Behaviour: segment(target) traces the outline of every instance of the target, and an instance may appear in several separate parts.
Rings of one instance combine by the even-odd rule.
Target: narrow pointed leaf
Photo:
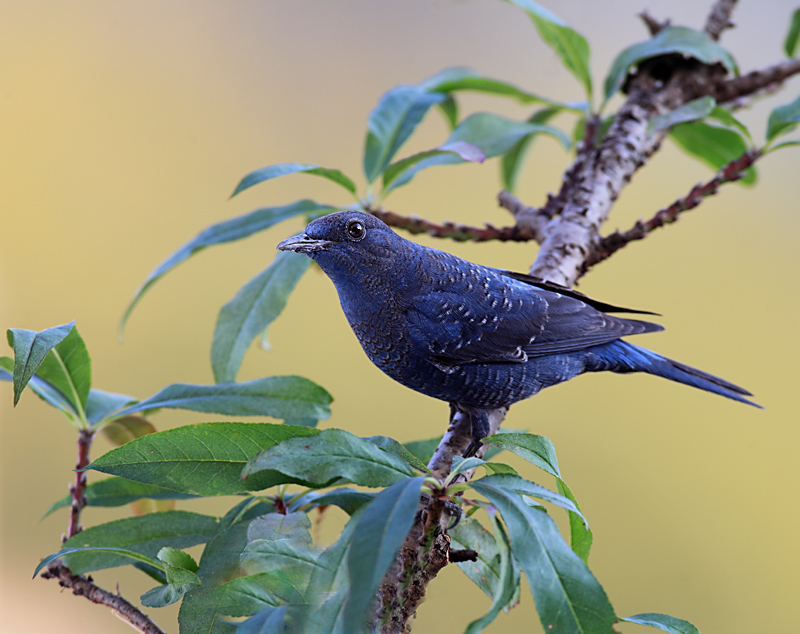
[[[104,507],[114,507],[123,506],[141,499],[166,500],[191,499],[198,496],[178,492],[154,485],[136,482],[118,477],[111,477],[89,484],[84,490],[87,506]],[[72,501],[71,495],[67,495],[49,508],[42,516],[42,520],[58,509],[70,506]]]
[[[570,143],[569,138],[560,130],[552,126],[542,124],[516,121],[490,113],[475,113],[460,123],[450,136],[443,147],[453,147],[465,143],[478,148],[487,159],[500,155],[512,148],[518,141],[535,134],[545,134],[554,138],[566,148]],[[444,152],[433,153],[426,157],[418,157],[403,168],[402,161],[387,168],[386,173],[392,178],[390,186],[385,186],[385,191],[391,190],[407,183],[418,173],[424,169],[439,165],[451,165],[465,163],[464,159],[457,153]]]
[[[588,522],[572,500],[560,494],[515,475],[507,474],[500,474],[487,476],[478,481],[484,484],[512,491],[549,502],[562,508],[579,517],[584,524],[588,527]]]
[[[416,469],[427,474],[431,472],[424,463],[420,460],[402,444],[390,437],[377,435],[364,439],[374,444],[385,451],[393,454],[400,458]]]
[[[437,148],[412,155],[388,166],[383,172],[383,191],[386,193],[408,182],[412,176],[423,168],[414,169],[421,164],[426,167],[437,164],[435,159],[441,158],[447,163],[475,162],[482,163],[486,158],[482,151],[472,144],[461,141],[457,142],[447,143]]]
[[[221,308],[214,332],[211,353],[212,368],[216,382],[234,381],[246,352],[253,340],[275,320],[285,307],[289,296],[312,261],[304,255],[291,252],[279,252],[272,264],[242,287],[231,301]]]
[[[748,146],[739,133],[730,129],[713,126],[703,122],[682,123],[670,130],[669,136],[683,151],[704,163],[716,171],[738,158],[748,150]],[[751,184],[755,182],[756,174],[754,168],[750,167],[745,172],[745,176],[739,181],[744,184]]]
[[[196,495],[229,495],[251,490],[258,490],[282,483],[296,481],[274,471],[267,471],[243,480],[240,473],[248,460],[265,449],[292,437],[310,437],[319,433],[314,428],[262,423],[204,423],[174,429],[147,435],[111,451],[92,462],[88,468],[143,483],[166,487],[181,492]]]
[[[33,375],[27,384],[30,388],[37,396],[50,405],[60,410],[69,420],[74,422],[79,419],[79,415],[73,404],[57,389],[53,385],[37,376]],[[0,380],[13,382],[13,376],[14,360],[9,357],[0,357]]]
[[[624,617],[619,620],[647,626],[667,632],[671,634],[700,634],[699,630],[693,625],[687,621],[667,615],[655,613],[643,613],[628,617]]]
[[[710,114],[716,105],[716,100],[710,96],[705,96],[689,102],[667,113],[652,118],[648,123],[647,130],[649,134],[670,128],[678,124],[701,119]]]
[[[786,56],[790,58],[795,57],[798,51],[798,44],[800,41],[800,7],[793,12],[790,24],[784,44],[784,49]]]
[[[218,523],[217,518],[200,514],[182,511],[170,511],[117,520],[85,529],[65,542],[65,548],[99,547],[123,548],[154,558],[162,547],[169,546],[176,548],[185,548],[206,542],[210,538]],[[75,553],[64,557],[64,562],[77,574],[95,570],[123,565],[130,562],[112,553],[98,552]]]
[[[283,377],[268,377],[240,383],[227,382],[214,385],[173,384],[150,397],[122,410],[118,415],[125,415],[163,408],[180,409],[233,416],[269,416],[280,419],[308,418],[325,419],[330,416],[330,403],[332,398],[326,390],[304,377],[287,376]]]
[[[364,152],[364,171],[368,182],[372,183],[383,171],[426,114],[430,107],[445,100],[445,95],[440,93],[431,93],[419,87],[403,85],[395,88],[384,94],[376,107],[370,114]]]
[[[23,390],[53,348],[67,337],[75,325],[75,321],[41,331],[35,331],[23,329],[8,329],[7,334],[8,343],[14,350],[13,384],[14,392],[13,404],[16,406]]]
[[[137,399],[131,396],[103,391],[96,389],[90,389],[88,396],[86,407],[86,415],[88,422],[95,426],[103,421],[110,416],[117,410],[124,406],[136,401]]]
[[[583,561],[588,563],[588,558],[593,541],[593,533],[588,527],[583,516],[571,511],[569,512],[570,534],[570,544],[572,549]],[[561,478],[556,478],[557,486],[559,493],[572,501],[575,506],[579,509],[578,503],[570,489]]]
[[[505,556],[510,558],[510,551],[504,552],[508,547],[498,529],[496,523],[494,534],[485,529],[481,523],[472,518],[467,518],[448,531],[451,541],[450,549],[471,549],[478,553],[477,561],[464,561],[457,564],[461,571],[489,597],[495,599],[511,585],[511,594],[500,607],[508,610],[515,601],[514,596],[519,593],[520,573],[511,560],[507,569],[503,568]]]
[[[262,168],[249,173],[241,180],[231,195],[233,197],[245,190],[259,183],[282,176],[298,173],[305,173],[322,177],[342,186],[354,196],[356,195],[356,187],[353,181],[338,169],[323,168],[313,164],[289,163],[283,163]]]
[[[291,438],[267,449],[253,458],[242,471],[242,476],[249,477],[265,470],[280,472],[288,477],[306,482],[311,486],[326,486],[338,479],[369,487],[386,486],[416,474],[408,463],[394,455],[380,449],[370,442],[343,430],[328,429],[308,438]]]
[[[480,92],[513,98],[517,101],[524,104],[535,103],[542,103],[559,110],[564,109],[582,112],[585,108],[585,104],[569,104],[550,99],[521,89],[514,85],[504,81],[485,77],[470,68],[462,67],[455,67],[446,69],[423,81],[419,86],[430,92],[450,93],[460,91],[469,91]]]
[[[589,66],[589,47],[585,38],[576,31],[568,26],[558,17],[532,0],[506,0],[523,9],[530,17],[544,42],[554,50],[563,64],[582,84],[589,99],[592,94],[592,85],[591,72]]]
[[[67,335],[45,358],[37,370],[37,375],[50,383],[65,395],[73,404],[84,419],[91,383],[91,362],[87,348],[76,326]]]
[[[504,188],[511,192],[515,191],[520,172],[524,164],[525,158],[533,142],[538,136],[533,134],[522,138],[518,141],[506,152],[501,156],[501,177]],[[528,118],[528,123],[545,124],[562,110],[551,106],[538,111]]]
[[[357,490],[344,487],[325,492],[312,491],[293,501],[290,505],[290,510],[297,510],[301,508],[308,510],[322,506],[331,505],[339,507],[349,515],[353,515],[360,508],[369,503],[376,497],[377,493]]]
[[[256,233],[267,229],[282,221],[301,215],[328,213],[336,208],[309,200],[301,200],[284,206],[261,208],[241,216],[210,226],[171,255],[151,272],[137,291],[124,313],[119,325],[119,331],[122,332],[131,313],[142,297],[158,279],[199,251],[211,246],[240,240]]]
[[[362,511],[355,528],[358,538],[351,543],[347,558],[351,592],[344,609],[344,630],[348,632],[362,632],[366,612],[384,575],[393,561],[411,527],[418,508],[423,476],[398,481],[380,493],[376,499]]]
[[[452,95],[448,95],[442,102],[438,104],[438,108],[442,113],[451,131],[458,125],[459,113],[458,105],[455,99]]]
[[[680,26],[670,26],[663,29],[650,40],[632,45],[620,53],[614,61],[605,82],[605,100],[609,99],[623,84],[630,68],[647,59],[668,54],[681,54],[695,59],[705,64],[721,63],[728,71],[739,74],[736,62],[730,53],[702,32]]]
[[[728,110],[720,106],[716,106],[711,112],[708,117],[721,124],[726,127],[737,130],[752,144],[752,137],[747,127]]]
[[[555,449],[551,441],[545,437],[537,435],[524,433],[501,433],[486,438],[483,442],[502,449],[506,449],[528,461],[554,476],[560,477]]]
[[[464,634],[480,634],[487,626],[491,624],[503,609],[508,610],[519,601],[520,575],[518,570],[514,563],[508,538],[502,525],[497,519],[493,518],[496,537],[496,548],[498,563],[497,580],[494,590],[490,596],[494,601],[486,614],[470,623]]]
[[[794,129],[800,121],[800,96],[791,103],[777,107],[771,112],[768,120],[767,139],[769,141]]]
[[[48,564],[56,559],[64,558],[66,562],[68,557],[72,556],[68,561],[73,561],[78,557],[84,555],[94,555],[101,559],[109,556],[113,558],[116,563],[113,565],[122,565],[134,562],[139,562],[156,568],[163,571],[164,567],[159,561],[135,551],[117,547],[104,547],[98,546],[90,547],[79,547],[65,548],[58,552],[50,555],[42,560],[35,569],[33,576],[35,578],[40,571]],[[75,564],[67,564],[72,568]],[[94,570],[98,568],[89,568],[88,570]]]
[[[545,512],[527,505],[517,493],[476,481],[472,487],[487,498],[498,510],[508,530],[514,556],[527,578],[544,631],[575,632],[591,632],[595,634],[614,634],[613,624],[618,620],[603,589],[581,559],[576,555],[562,539],[555,523]]]
[[[268,607],[276,607],[286,603],[303,603],[305,599],[301,588],[296,587],[288,575],[283,570],[272,570],[272,571],[243,576],[221,585],[213,591],[213,601],[217,603],[222,613],[233,617],[251,616]]]

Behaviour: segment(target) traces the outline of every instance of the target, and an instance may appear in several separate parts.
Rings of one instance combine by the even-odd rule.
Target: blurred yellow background
[[[0,3],[0,328],[42,329],[75,319],[92,355],[94,387],[145,397],[172,382],[211,383],[209,349],[217,312],[241,285],[270,263],[276,242],[302,228],[295,220],[249,240],[204,251],[159,282],[132,315],[123,345],[116,341],[116,323],[135,289],[153,267],[204,227],[254,209],[307,197],[333,204],[351,203],[336,185],[298,175],[260,185],[228,202],[235,183],[250,170],[284,161],[313,162],[359,177],[366,117],[384,91],[400,83],[415,83],[447,66],[463,65],[561,100],[580,100],[581,91],[518,8],[491,0],[324,1],[12,2]],[[731,185],[673,226],[619,253],[582,280],[581,290],[602,300],[659,311],[667,331],[635,341],[751,389],[765,412],[652,377],[597,375],[578,379],[513,407],[505,425],[546,435],[555,441],[562,469],[595,531],[591,564],[621,616],[654,610],[690,620],[705,634],[790,631],[797,627],[800,560],[796,544],[799,437],[797,421],[798,327],[798,152],[788,150],[763,159],[754,189]],[[40,558],[58,549],[67,511],[39,521],[42,511],[65,494],[75,460],[74,432],[62,417],[27,391],[13,411],[10,385],[3,383],[0,404],[2,499],[1,601],[3,632],[129,632],[110,612],[30,575]],[[308,273],[270,334],[272,352],[250,351],[238,380],[281,374],[304,374],[333,392],[333,418],[322,423],[362,435],[385,434],[403,441],[439,435],[446,426],[447,406],[398,386],[370,365],[343,318],[332,285],[317,271]],[[388,199],[388,209],[438,220],[505,225],[511,218],[496,205],[497,161],[478,166],[434,168]],[[621,197],[607,229],[628,228],[712,175],[668,143]],[[646,37],[636,14],[647,6],[635,0],[606,3],[573,0],[546,4],[590,40],[597,87],[619,49]],[[744,71],[778,61],[794,0],[771,1],[768,8],[751,0],[735,11],[736,28],[723,38]],[[451,566],[431,586],[414,632],[459,632],[491,602]],[[552,140],[542,139],[527,164],[518,194],[534,206],[554,189],[569,158]],[[485,264],[525,271],[536,253],[533,245],[461,244],[420,240]],[[138,572],[115,568],[95,574],[100,584],[136,600],[153,583]],[[702,26],[707,6],[685,0],[647,5],[654,15],[692,26]],[[540,631],[527,590],[521,607],[495,621],[489,633]],[[796,78],[781,95],[740,114],[762,140],[768,108],[796,98],[800,84]],[[439,145],[448,134],[441,117],[433,112],[402,154]],[[469,96],[463,110],[490,109],[521,118],[529,111],[501,100]],[[153,419],[159,429],[220,418],[166,411]],[[126,515],[126,509],[88,509],[83,520],[91,525]],[[167,631],[177,632],[174,609],[148,611]],[[232,501],[225,499],[180,507],[221,514]],[[109,449],[101,438],[93,455]]]

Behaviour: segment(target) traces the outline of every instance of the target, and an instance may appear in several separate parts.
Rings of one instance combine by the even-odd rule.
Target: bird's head
[[[276,245],[279,250],[303,253],[315,260],[334,282],[343,275],[368,275],[378,269],[393,267],[398,255],[402,254],[404,245],[408,242],[396,234],[383,222],[372,215],[356,211],[343,211],[326,215],[311,222],[302,234],[287,239]]]

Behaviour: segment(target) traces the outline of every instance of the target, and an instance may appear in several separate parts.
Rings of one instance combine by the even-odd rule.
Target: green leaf
[[[220,607],[213,599],[212,591],[218,586],[240,576],[239,557],[247,542],[247,528],[253,518],[274,509],[263,503],[254,503],[254,499],[246,499],[234,506],[220,522],[214,534],[205,546],[197,573],[203,584],[188,591],[184,597],[178,617],[181,634],[236,634],[236,625],[220,618]]]
[[[501,156],[501,177],[504,188],[511,192],[515,191],[520,171],[524,165],[524,161],[532,143],[537,137],[537,135],[529,135],[519,140],[506,152]],[[530,123],[541,124],[545,124],[562,110],[558,108],[548,107],[535,112],[527,121]]]
[[[287,514],[275,513],[254,519],[248,527],[248,543],[257,540],[291,540],[310,545],[312,540],[309,530],[311,523],[307,515],[301,512],[292,512]]]
[[[458,105],[455,99],[452,95],[448,95],[445,100],[438,104],[438,106],[449,126],[450,130],[453,130],[458,124]]]
[[[256,539],[249,542],[240,557],[242,569],[246,574],[256,574],[276,570],[280,570],[288,574],[293,584],[299,588],[305,588],[309,581],[319,553],[312,549],[308,543],[295,539],[281,539],[277,540],[263,539]]]
[[[287,630],[287,617],[289,613],[290,606],[285,605],[278,607],[268,607],[240,624],[236,630],[236,634],[284,634]]]
[[[705,96],[689,102],[665,114],[654,117],[648,121],[647,132],[649,134],[670,128],[680,123],[699,120],[710,114],[716,106],[716,100],[710,96]]]
[[[593,541],[593,533],[588,527],[582,515],[569,511],[570,533],[570,544],[572,549],[583,561],[588,563],[588,558]],[[570,489],[561,478],[556,478],[557,486],[559,493],[572,501],[575,506],[579,509],[577,501]]]
[[[438,164],[434,159],[438,157],[443,157],[447,163],[475,162],[482,163],[486,158],[481,150],[472,144],[464,142],[452,142],[433,149],[414,154],[388,166],[383,172],[383,192],[386,193],[408,182],[412,176],[423,168]],[[418,164],[423,164],[420,168],[414,169]]]
[[[14,392],[13,404],[16,406],[23,390],[52,349],[63,340],[73,329],[76,321],[40,331],[35,331],[23,329],[8,329],[7,334],[8,343],[14,350],[13,384]]]
[[[506,0],[523,9],[530,17],[544,42],[554,50],[559,57],[562,64],[581,82],[590,100],[592,93],[592,85],[591,72],[589,66],[589,46],[584,37],[568,26],[559,18],[549,11],[531,0]]]
[[[550,474],[560,478],[560,474],[555,449],[551,441],[543,436],[525,433],[501,433],[485,438],[483,442],[502,449],[507,449]]]
[[[136,401],[137,399],[131,396],[103,391],[96,389],[90,389],[88,396],[86,407],[86,417],[88,422],[94,426],[104,421],[117,410],[124,406]]]
[[[118,412],[120,416],[163,408],[180,409],[233,416],[269,416],[279,419],[309,418],[324,419],[329,417],[332,398],[326,390],[306,378],[294,376],[268,377],[240,383],[228,382],[211,385],[172,384],[150,397]]]
[[[64,548],[103,547],[123,548],[154,558],[162,547],[169,546],[176,548],[185,548],[206,542],[210,538],[218,523],[218,518],[184,511],[166,511],[118,520],[85,529],[65,542]],[[125,557],[120,557],[112,552],[89,552],[64,556],[64,563],[77,574],[95,570],[123,565],[129,563]]]
[[[800,121],[800,96],[791,103],[774,108],[769,116],[767,130],[767,140],[772,141],[773,139],[794,129]]]
[[[193,587],[201,584],[201,580],[195,573],[198,567],[193,558],[183,551],[168,547],[160,549],[157,557],[163,563],[166,576],[166,584],[157,587],[140,596],[142,604],[148,607],[162,607],[174,603],[182,598],[185,593]]]
[[[541,103],[559,110],[564,109],[579,112],[585,111],[586,104],[567,104],[525,91],[512,84],[503,81],[485,77],[470,68],[462,67],[455,67],[446,69],[420,83],[419,87],[431,92],[451,93],[458,91],[469,91],[480,92],[512,98],[523,104],[536,103]],[[455,117],[447,117],[452,123],[452,127],[455,127]],[[445,108],[445,102],[441,102],[440,107]]]
[[[151,272],[139,288],[125,311],[119,325],[119,333],[123,332],[125,325],[133,310],[143,296],[159,278],[199,251],[211,246],[240,240],[256,233],[267,229],[282,221],[301,215],[330,213],[336,208],[309,200],[301,200],[284,206],[261,208],[244,215],[210,226],[171,255]]]
[[[231,196],[235,196],[241,192],[259,183],[278,177],[298,173],[305,173],[322,177],[342,186],[354,196],[356,196],[356,187],[353,181],[338,169],[323,168],[313,164],[289,163],[283,163],[262,168],[249,173],[240,181]]]
[[[271,570],[271,571],[240,577],[219,586],[213,592],[213,599],[223,614],[236,617],[251,616],[268,607],[277,607],[284,603],[305,603],[305,598],[301,588],[296,587],[286,572],[282,570]]]
[[[136,482],[118,477],[111,477],[89,484],[84,490],[87,506],[104,507],[114,507],[123,506],[141,499],[166,500],[191,499],[198,496],[178,492],[158,486]],[[72,501],[71,495],[67,495],[49,508],[42,516],[42,520],[58,509],[70,506]]]
[[[478,553],[477,561],[466,561],[457,563],[459,569],[488,596],[493,599],[504,598],[510,586],[510,596],[499,606],[493,605],[492,611],[496,607],[495,618],[500,609],[510,610],[519,598],[518,593],[520,581],[520,573],[513,561],[507,539],[495,517],[490,514],[495,530],[494,534],[485,529],[477,520],[470,518],[464,520],[448,531],[451,541],[450,549],[471,549]]]
[[[333,505],[338,507],[345,511],[348,515],[352,515],[359,509],[366,504],[372,501],[376,497],[377,493],[357,490],[344,487],[325,492],[311,491],[293,500],[289,506],[290,511],[302,509],[307,511],[314,508],[329,505]]]
[[[280,472],[289,478],[300,480],[314,487],[325,487],[339,478],[359,485],[373,487],[385,486],[414,475],[414,471],[408,463],[392,454],[380,449],[370,442],[345,431],[337,429],[327,429],[312,437],[289,439],[267,449],[250,460],[241,473],[246,477],[268,470]]]
[[[349,598],[344,609],[344,631],[349,632],[360,632],[363,628],[364,618],[384,575],[396,556],[413,523],[420,501],[420,491],[424,478],[420,476],[397,481],[380,493],[372,503],[362,511],[355,527],[355,534],[359,537],[351,543],[347,558],[347,563],[351,589]]]
[[[575,632],[591,632],[595,634],[614,634],[613,624],[618,620],[603,589],[585,564],[564,542],[553,520],[541,510],[528,506],[516,492],[475,481],[471,486],[488,499],[499,511],[508,529],[514,557],[526,575],[544,631]]]
[[[732,115],[730,111],[720,106],[716,106],[709,115],[709,118],[714,120],[726,127],[737,130],[752,143],[752,139],[748,128],[740,121]]]
[[[403,445],[394,439],[386,436],[376,435],[377,436],[368,437],[364,439],[374,444],[385,451],[395,455],[403,460],[416,469],[429,475],[430,471],[426,465]]]
[[[681,26],[670,26],[661,30],[650,40],[632,45],[620,53],[614,61],[605,82],[605,99],[607,100],[622,86],[630,68],[639,64],[643,61],[658,56],[670,54],[679,54],[693,58],[705,64],[720,63],[730,71],[738,75],[738,68],[734,59],[729,52],[708,37],[705,33]]]
[[[403,144],[421,121],[431,106],[442,102],[445,98],[445,94],[429,92],[417,86],[402,85],[394,88],[383,95],[377,106],[370,114],[364,152],[364,170],[368,183],[372,183],[383,171]]]
[[[91,363],[87,348],[76,327],[73,327],[64,339],[57,344],[43,360],[36,373],[41,378],[48,382],[61,392],[73,405],[81,420],[86,420],[85,410],[91,385]]]
[[[102,427],[102,432],[106,439],[115,446],[121,446],[131,441],[148,434],[157,432],[156,427],[149,421],[141,416],[131,415],[125,415],[111,421]]]
[[[479,634],[489,625],[493,622],[501,610],[509,610],[519,601],[520,579],[520,574],[513,560],[509,540],[501,524],[493,514],[492,516],[496,537],[495,545],[496,557],[499,561],[497,573],[497,578],[493,591],[489,596],[494,600],[488,612],[483,616],[471,622],[466,629],[465,634]]]
[[[450,136],[443,147],[453,147],[464,143],[477,147],[487,159],[502,154],[510,149],[523,138],[536,134],[547,134],[561,143],[565,148],[569,146],[569,138],[560,130],[552,126],[511,120],[492,113],[475,113],[460,123]],[[392,179],[389,185],[384,184],[384,193],[407,183],[420,171],[433,166],[461,164],[465,161],[456,153],[440,152],[424,157],[410,157],[416,159],[405,166],[401,161],[387,168],[386,172]]]
[[[698,629],[693,625],[687,621],[667,615],[655,613],[643,613],[628,617],[624,617],[619,620],[648,626],[668,632],[671,634],[700,634]]]
[[[272,264],[242,287],[233,298],[220,310],[214,333],[211,351],[211,362],[216,382],[235,381],[243,359],[252,341],[278,317],[285,307],[289,296],[312,261],[304,255],[291,252],[279,252]]]
[[[589,523],[572,500],[560,494],[515,475],[511,474],[488,475],[477,482],[526,495],[546,501],[556,505],[578,516],[587,527]]]
[[[422,462],[427,465],[432,458],[435,451],[443,437],[439,436],[433,438],[403,443],[405,448]]]
[[[58,409],[71,421],[75,421],[80,417],[72,403],[57,389],[53,385],[35,375],[28,381],[28,386],[37,396],[50,405]],[[13,376],[14,360],[9,357],[0,357],[0,380],[13,382]]]
[[[795,56],[798,50],[798,43],[800,39],[800,7],[793,12],[788,32],[784,44],[784,50],[788,58],[796,57]]]
[[[800,140],[792,140],[784,142],[775,145],[770,147],[764,152],[765,154],[781,148],[797,146],[800,145]]]
[[[92,547],[79,547],[65,548],[58,552],[50,555],[42,560],[35,569],[33,576],[34,579],[42,569],[48,564],[56,559],[64,558],[66,563],[68,556],[70,562],[82,555],[93,555],[100,559],[108,557],[113,557],[115,562],[119,562],[112,565],[124,565],[133,561],[142,563],[156,568],[163,571],[163,566],[159,561],[135,551],[117,547],[105,547],[96,546]],[[72,568],[74,564],[65,564]],[[94,570],[98,568],[91,568],[88,570]]]
[[[717,171],[746,152],[748,147],[743,138],[735,131],[710,125],[702,122],[693,122],[680,124],[670,130],[669,137],[684,151]],[[745,171],[745,176],[740,180],[744,184],[751,184],[756,181],[755,171],[752,167]]]
[[[274,471],[268,471],[243,481],[241,471],[249,459],[265,449],[292,437],[310,437],[319,433],[314,428],[262,423],[203,423],[146,435],[109,452],[95,460],[87,468],[145,483],[165,487],[193,495],[229,495],[251,490],[258,490],[279,484],[294,481]]]

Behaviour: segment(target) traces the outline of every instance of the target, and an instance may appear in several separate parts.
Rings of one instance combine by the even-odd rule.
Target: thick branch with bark
[[[625,87],[628,97],[599,145],[595,145],[597,119],[591,119],[587,133],[571,166],[566,170],[558,196],[550,196],[543,208],[529,207],[505,191],[498,196],[500,204],[515,216],[517,226],[542,245],[529,272],[533,275],[569,287],[591,266],[607,258],[624,245],[644,237],[657,228],[675,221],[681,213],[698,205],[704,198],[717,192],[720,185],[737,179],[761,155],[755,150],[747,153],[721,170],[710,182],[697,186],[686,196],[660,211],[651,219],[622,234],[617,232],[601,239],[600,231],[621,191],[658,148],[666,132],[648,133],[648,120],[704,95],[712,95],[722,104],[769,88],[800,72],[800,60],[789,60],[738,78],[727,78],[721,65],[706,66],[692,60],[670,58],[643,63]],[[453,412],[450,424],[429,465],[435,476],[443,479],[450,470],[454,456],[463,452],[470,440],[470,422],[458,412]],[[382,634],[399,634],[408,631],[416,603],[409,607],[401,601],[393,604],[386,598],[398,594],[391,581],[381,588],[385,607],[393,605],[391,615],[384,613]],[[718,39],[723,30],[731,27],[730,16],[736,0],[717,0],[703,29],[713,39]],[[395,570],[411,570],[420,559],[422,524],[420,519],[401,550]],[[415,218],[416,227],[429,234],[445,237],[445,230]],[[507,412],[506,408],[490,412],[491,432],[496,433]],[[459,239],[496,239],[470,229],[460,233]],[[647,16],[644,20],[653,33],[665,25]],[[396,214],[387,221],[394,226],[403,226],[409,223]],[[667,80],[663,75],[665,61],[672,65]],[[437,556],[446,555],[447,543],[442,543]],[[423,586],[432,578],[427,574]],[[423,509],[419,518],[427,517]]]

